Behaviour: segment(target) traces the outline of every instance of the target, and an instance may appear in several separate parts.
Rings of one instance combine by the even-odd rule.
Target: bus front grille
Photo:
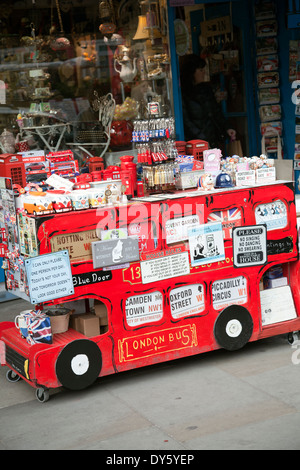
[[[6,364],[10,365],[16,372],[24,377],[26,377],[25,366],[25,364],[27,360],[13,349],[6,345],[6,353],[5,351],[6,357]]]

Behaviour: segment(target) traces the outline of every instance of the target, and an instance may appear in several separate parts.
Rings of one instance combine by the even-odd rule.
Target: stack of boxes
[[[108,319],[107,308],[102,302],[95,300],[94,307],[94,312],[87,313],[83,314],[72,314],[70,318],[70,328],[72,328],[88,337],[96,336],[104,333],[108,331]]]

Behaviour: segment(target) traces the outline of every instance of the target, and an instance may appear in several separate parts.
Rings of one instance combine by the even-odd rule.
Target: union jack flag
[[[242,214],[239,208],[234,208],[227,210],[216,211],[209,214],[208,218],[208,222],[221,222],[223,230],[223,238],[228,239],[232,238],[232,227],[242,226]]]
[[[27,342],[32,345],[38,343],[45,343],[52,344],[52,334],[50,318],[44,314],[39,310],[37,311],[32,311],[31,314],[26,317],[27,328],[28,330]]]

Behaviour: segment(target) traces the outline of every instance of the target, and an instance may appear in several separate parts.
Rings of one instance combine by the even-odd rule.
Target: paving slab
[[[297,349],[288,344],[285,335],[248,344],[244,349],[231,353],[221,350],[114,375],[98,379],[93,386],[80,392],[72,392],[62,389],[51,391],[49,402],[42,404],[36,401],[33,388],[23,381],[9,383],[5,377],[7,368],[0,368],[0,450],[26,449],[37,450],[74,450],[85,449],[106,451],[110,456],[113,450],[146,450],[178,452],[225,449],[246,450],[298,450],[300,446],[299,428],[300,414],[300,364],[294,360]],[[13,320],[20,311],[28,308],[28,303],[19,299],[0,304],[0,321]]]

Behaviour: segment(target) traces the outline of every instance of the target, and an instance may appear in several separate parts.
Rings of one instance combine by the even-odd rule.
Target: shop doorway
[[[253,81],[254,76],[252,51],[254,42],[251,18],[251,7],[250,2],[236,1],[216,3],[201,3],[191,6],[186,6],[176,10],[176,17],[181,17],[186,24],[190,35],[190,42],[189,51],[203,57],[208,62],[209,79],[224,114],[228,121],[230,128],[237,130],[237,137],[241,142],[244,155],[255,155],[258,150],[255,120],[254,92]],[[181,96],[178,100],[181,104]]]

